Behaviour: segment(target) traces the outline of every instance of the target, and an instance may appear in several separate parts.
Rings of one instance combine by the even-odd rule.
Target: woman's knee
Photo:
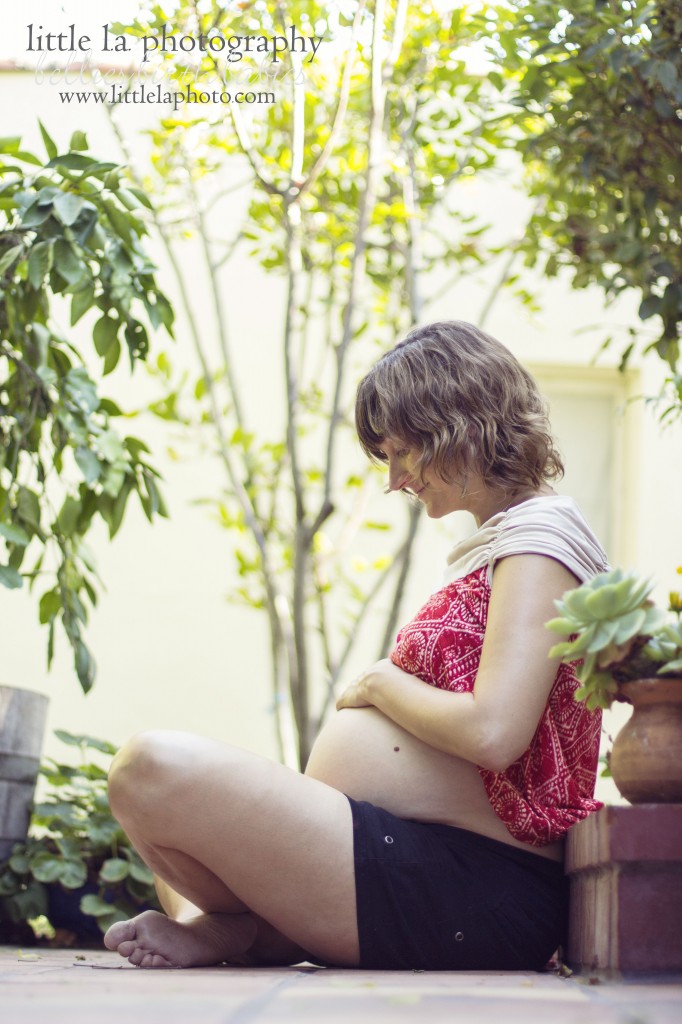
[[[127,816],[137,811],[147,815],[151,806],[156,805],[162,800],[166,787],[172,787],[174,777],[180,768],[182,760],[182,734],[157,730],[151,730],[136,735],[121,748],[113,759],[109,772],[108,785],[110,806],[117,819],[122,815]]]

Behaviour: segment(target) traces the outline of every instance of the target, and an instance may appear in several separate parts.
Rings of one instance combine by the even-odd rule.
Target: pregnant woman
[[[434,520],[461,509],[473,515],[477,530],[450,553],[444,584],[399,634],[391,656],[368,669],[343,693],[302,774],[231,746],[178,732],[145,732],[120,750],[111,769],[110,796],[113,812],[154,874],[165,914],[150,911],[110,927],[104,944],[140,967],[187,967],[225,962],[240,965],[287,965],[307,960],[323,965],[383,969],[541,969],[563,939],[566,923],[567,888],[563,870],[563,840],[569,827],[600,806],[593,798],[601,717],[572,698],[577,684],[572,668],[547,657],[554,640],[543,624],[555,615],[554,599],[607,567],[605,555],[574,501],[554,493],[549,482],[563,473],[534,381],[503,345],[465,322],[448,321],[417,328],[377,363],[357,389],[356,425],[363,450],[388,467],[389,489],[414,495]]]

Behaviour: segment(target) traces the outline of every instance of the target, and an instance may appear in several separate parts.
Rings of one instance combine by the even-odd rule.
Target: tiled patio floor
[[[590,983],[588,978],[561,978],[552,974],[500,973],[416,973],[318,969],[306,966],[283,969],[218,968],[169,971],[145,971],[127,966],[117,955],[109,952],[46,950],[22,952],[12,947],[0,947],[0,1021],[4,1024],[277,1024],[284,1022],[291,1024],[364,1024],[446,1024],[525,1024],[536,1021],[548,1024],[678,1024],[682,1019],[682,977],[670,983]]]

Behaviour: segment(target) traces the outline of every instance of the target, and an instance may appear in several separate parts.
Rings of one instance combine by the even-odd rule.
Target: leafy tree
[[[516,0],[487,39],[493,54],[517,80],[512,101],[520,112],[508,118],[529,173],[531,193],[540,198],[523,246],[528,263],[540,263],[546,276],[554,276],[561,266],[570,268],[574,287],[600,285],[609,300],[631,289],[641,296],[639,315],[643,322],[656,317],[646,348],[654,349],[669,367],[678,410],[682,407],[682,379],[679,344],[682,298],[680,151],[682,107],[682,4],[677,0],[579,0],[569,5],[547,0]],[[641,333],[634,330],[621,359],[625,367]]]
[[[148,518],[167,514],[157,484],[158,473],[147,459],[148,449],[140,439],[119,434],[113,422],[122,412],[114,402],[100,395],[86,363],[98,356],[103,376],[113,371],[125,346],[131,367],[148,356],[148,336],[145,322],[171,329],[174,313],[156,284],[153,267],[140,244],[146,230],[139,212],[149,203],[145,195],[127,184],[122,168],[89,155],[83,132],[74,132],[67,152],[62,152],[41,125],[48,161],[22,150],[19,138],[0,139],[0,407],[0,539],[4,552],[0,566],[0,582],[9,589],[40,584],[39,618],[49,629],[48,666],[53,658],[55,626],[60,622],[74,652],[76,673],[85,692],[92,686],[96,665],[81,635],[91,606],[97,602],[95,561],[84,540],[97,515],[106,522],[111,538],[119,530],[130,494],[137,493]],[[94,352],[83,355],[57,325],[67,315],[72,326],[93,312],[96,317],[92,333]],[[27,570],[23,568],[28,552],[38,553]]]
[[[459,183],[492,167],[505,138],[501,128],[488,123],[496,88],[483,76],[470,74],[457,48],[473,38],[476,26],[461,9],[444,17],[441,5],[354,1],[342,10],[337,3],[255,2],[227,10],[222,3],[182,1],[172,15],[175,35],[286,34],[290,27],[325,39],[315,61],[289,51],[255,69],[246,59],[235,66],[209,51],[191,69],[172,54],[156,54],[159,72],[184,96],[184,104],[154,130],[152,167],[139,168],[140,184],[161,197],[156,223],[174,270],[179,305],[200,366],[200,377],[182,386],[180,374],[164,354],[159,368],[167,390],[156,412],[202,430],[224,469],[222,487],[207,500],[235,538],[241,598],[268,615],[274,699],[281,752],[288,763],[304,763],[371,606],[381,596],[386,618],[378,632],[376,654],[382,657],[393,639],[419,514],[407,505],[402,537],[391,550],[394,533],[365,511],[379,475],[359,459],[355,472],[344,471],[340,451],[354,442],[351,429],[354,383],[372,360],[424,314],[432,295],[425,294],[424,271],[437,266],[448,271],[443,289],[462,288],[483,263],[503,260],[486,242],[486,222],[467,213]],[[239,376],[237,347],[232,344],[228,307],[230,259],[253,258],[284,290],[278,351],[267,350],[268,366],[285,384],[284,418],[280,423]],[[200,328],[205,312],[184,281],[184,259],[202,257],[217,345]],[[271,91],[275,102],[253,105],[201,103],[200,95],[244,85],[245,66],[255,77],[246,80],[252,92]],[[126,30],[136,36],[159,34],[168,17],[163,7],[151,4],[142,19]],[[219,225],[232,216],[241,201],[242,226],[223,238]],[[123,119],[115,119],[121,142],[131,163]]]

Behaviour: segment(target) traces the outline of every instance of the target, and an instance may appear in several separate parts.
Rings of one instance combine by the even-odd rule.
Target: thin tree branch
[[[303,522],[305,518],[305,504],[299,460],[298,414],[300,401],[299,382],[296,370],[293,347],[299,303],[298,296],[299,280],[302,270],[300,235],[300,210],[296,205],[286,206],[286,260],[288,284],[284,334],[284,350],[287,408],[286,442],[291,464],[297,522]]]
[[[380,572],[369,591],[365,595],[355,615],[344,646],[338,660],[334,663],[330,657],[331,670],[327,682],[327,693],[315,727],[319,729],[335,696],[335,688],[356,642],[357,630],[379,593],[399,565],[401,569],[401,574],[406,580],[409,567],[403,572],[406,560],[408,561],[416,530],[412,522],[412,515],[416,509],[411,508],[407,534],[400,547],[385,569]]]
[[[231,242],[227,245],[226,250],[222,256],[215,260],[211,265],[213,271],[217,271],[226,263],[231,259],[239,244],[243,241],[244,237],[243,231],[240,231]],[[213,244],[221,244],[217,242]]]
[[[395,635],[396,626],[407,580],[411,566],[412,549],[420,521],[421,506],[415,504],[410,507],[407,536],[401,550],[399,558],[400,564],[400,571],[394,592],[391,606],[387,619],[383,639],[379,650],[378,659],[386,657]]]
[[[494,304],[511,274],[511,270],[519,255],[519,245],[523,239],[517,239],[517,242],[511,244],[510,252],[503,266],[501,274],[491,290],[478,317],[477,324],[482,330]],[[529,222],[532,220],[543,206],[545,201],[545,197],[541,195],[536,202],[530,215]]]
[[[518,250],[512,247],[508,256],[502,268],[502,272],[490,291],[479,315],[477,323],[481,330],[484,326],[495,302],[510,276],[512,268],[518,256]]]
[[[207,226],[204,213],[199,203],[194,183],[190,174],[188,189],[197,225],[201,245],[207,270],[211,295],[214,307],[219,343],[235,418],[238,427],[242,430],[246,430],[244,414],[242,409],[227,336],[226,313],[213,259],[208,239]],[[248,453],[245,453],[245,460],[248,461]]]

